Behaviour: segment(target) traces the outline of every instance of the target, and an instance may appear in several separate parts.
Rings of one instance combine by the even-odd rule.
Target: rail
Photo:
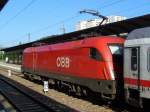
[[[73,109],[57,102],[54,100],[40,94],[20,84],[10,79],[0,75],[0,86],[1,84],[0,93],[5,97],[6,97],[9,102],[15,107],[17,111],[22,112],[75,112],[77,111]]]

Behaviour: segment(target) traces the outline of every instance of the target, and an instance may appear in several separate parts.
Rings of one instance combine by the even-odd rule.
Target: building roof
[[[80,39],[91,36],[95,35],[96,36],[105,35],[103,36],[110,35],[117,35],[117,36],[122,33],[128,33],[135,29],[146,27],[150,26],[150,14],[146,14],[148,15],[145,15],[128,19],[121,21],[108,24],[103,25],[90,28],[78,31],[68,33],[61,35],[50,36],[47,38],[46,38],[32,42],[20,45],[7,48],[1,50],[7,51],[11,51],[19,49],[24,49],[31,46],[35,43],[42,42],[51,44],[56,43],[62,42],[75,40]]]
[[[8,1],[9,0],[0,0],[0,11],[1,11]]]

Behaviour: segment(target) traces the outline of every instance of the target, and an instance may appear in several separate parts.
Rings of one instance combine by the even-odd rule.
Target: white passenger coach
[[[144,102],[150,102],[150,27],[146,27],[146,28],[137,29],[133,31],[130,33],[129,34],[125,42],[124,47],[124,80],[125,92],[126,100],[129,104],[142,107]]]

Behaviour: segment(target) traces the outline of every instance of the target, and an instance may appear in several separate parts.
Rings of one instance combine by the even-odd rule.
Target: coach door
[[[130,80],[133,82],[129,82],[134,85],[135,85],[134,88],[138,90],[140,89],[140,55],[139,57],[140,52],[140,48],[138,47],[135,47],[131,48],[131,59],[130,57],[131,61],[131,68],[130,66],[131,70],[130,74],[132,78],[130,78],[134,80]]]
[[[124,73],[125,77],[125,86],[127,91],[125,92],[126,94],[126,98],[127,102],[131,104],[132,105],[139,106],[141,102],[140,99],[140,47],[126,47],[125,50],[125,57],[124,61],[125,67]]]

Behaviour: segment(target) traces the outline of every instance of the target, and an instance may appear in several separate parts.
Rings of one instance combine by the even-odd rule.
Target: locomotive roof
[[[138,39],[145,38],[150,38],[150,27],[147,27],[143,28],[137,29],[128,34],[127,39],[128,40]]]

